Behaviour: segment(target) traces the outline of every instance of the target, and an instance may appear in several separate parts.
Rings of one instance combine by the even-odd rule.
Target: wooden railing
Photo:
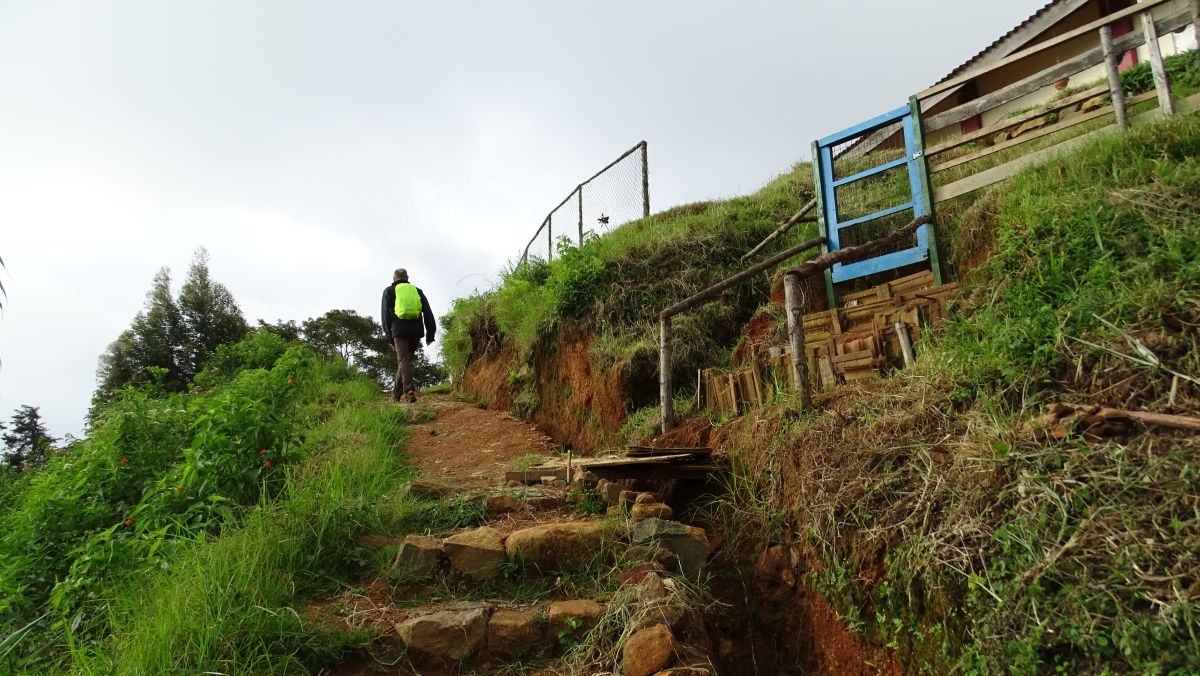
[[[1135,122],[1173,115],[1176,110],[1158,42],[1159,34],[1176,31],[1200,19],[1200,0],[1192,0],[1191,7],[1156,19],[1151,10],[1178,2],[1174,0],[1147,0],[1097,20],[926,89],[913,97],[924,109],[938,103],[947,93],[976,79],[1082,37],[1095,34],[1097,46],[983,96],[935,114],[923,115],[923,125],[926,136],[1000,107],[1103,63],[1108,82],[1045,104],[1033,110],[994,123],[976,131],[927,146],[926,157],[932,177],[956,168],[958,176],[933,188],[933,201],[938,204],[1012,177],[1024,167],[1076,147],[1095,134],[1114,125],[1125,129]],[[1125,98],[1116,64],[1121,54],[1146,44],[1155,85],[1154,91]],[[1006,162],[969,171],[977,162],[1004,152],[1042,139],[1037,148],[1030,147]],[[1132,17],[1139,17],[1140,29],[1113,39],[1111,24]],[[1013,138],[996,138],[1041,119],[1049,122]],[[1131,118],[1129,108],[1157,99],[1158,107]],[[1109,97],[1108,103],[1085,111],[1075,112],[1078,107],[1099,97]],[[987,144],[968,153],[945,157],[967,145],[980,142]],[[1074,129],[1077,133],[1050,144],[1043,139]],[[1076,127],[1107,119],[1110,123],[1084,132]]]

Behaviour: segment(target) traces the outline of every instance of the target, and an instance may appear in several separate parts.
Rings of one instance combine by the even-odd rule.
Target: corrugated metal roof
[[[995,40],[988,46],[952,71],[934,84],[939,84],[961,74],[977,61],[990,53],[1011,36],[1036,22],[1055,6],[1066,2],[1066,0],[1052,0],[1029,17],[1006,33]]]

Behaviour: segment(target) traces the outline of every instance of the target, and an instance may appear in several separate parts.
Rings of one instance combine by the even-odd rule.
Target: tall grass
[[[388,531],[403,521],[413,504],[401,488],[413,472],[399,448],[407,423],[401,408],[379,405],[372,383],[357,382],[327,389],[337,401],[331,418],[310,435],[305,463],[289,468],[279,499],[262,503],[218,537],[201,537],[189,544],[172,564],[117,590],[112,600],[110,624],[117,629],[102,654],[94,654],[81,661],[87,668],[115,666],[128,673],[172,673],[210,671],[249,673],[296,673],[330,661],[353,639],[308,622],[303,617],[305,597],[330,591],[365,570],[370,557],[355,541],[362,533]]]

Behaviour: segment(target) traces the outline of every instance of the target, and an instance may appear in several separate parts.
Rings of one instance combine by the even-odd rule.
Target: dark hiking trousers
[[[403,393],[416,389],[413,381],[414,363],[415,352],[419,345],[420,338],[398,336],[393,338],[393,346],[397,356],[398,365],[393,388],[393,398],[398,400]]]

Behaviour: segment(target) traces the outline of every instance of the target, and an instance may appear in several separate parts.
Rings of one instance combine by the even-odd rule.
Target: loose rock
[[[544,627],[539,624],[535,611],[531,609],[496,609],[488,622],[488,649],[490,654],[502,657],[509,657],[536,652],[544,639]]]
[[[398,552],[392,567],[392,575],[404,580],[424,580],[434,576],[443,565],[446,555],[441,542],[433,537],[411,534],[406,536]]]
[[[560,570],[581,564],[600,548],[609,530],[605,524],[597,522],[571,522],[550,524],[524,529],[510,534],[505,542],[505,549],[509,556],[513,556],[543,572]]]
[[[604,614],[604,605],[592,600],[568,600],[551,603],[548,614],[548,626],[551,638],[557,638],[561,632],[580,634],[588,631],[596,625]],[[579,621],[579,626],[574,630],[568,622],[569,618]]]
[[[494,515],[523,511],[524,505],[520,499],[508,494],[496,494],[488,497],[487,502],[487,512]]]
[[[406,648],[420,654],[447,662],[453,662],[466,659],[475,654],[487,638],[488,618],[488,605],[472,605],[461,609],[445,610],[409,619],[399,624],[396,629]]]
[[[630,520],[635,523],[642,521],[649,518],[656,518],[666,520],[671,520],[674,516],[672,508],[667,505],[662,503],[646,502],[638,502],[633,505],[631,512]]]
[[[689,577],[695,577],[702,571],[709,553],[709,544],[705,530],[676,522],[650,517],[636,524],[633,529],[632,540],[636,545],[657,541],[660,545],[676,554],[679,558],[680,570]]]
[[[650,676],[666,668],[674,661],[677,648],[675,638],[665,625],[656,625],[649,628],[640,630],[632,635],[624,647],[622,657],[622,668],[625,676]]]
[[[658,498],[653,493],[643,492],[638,494],[635,500],[635,504],[646,504],[659,502]]]
[[[444,548],[453,569],[478,579],[488,579],[496,577],[499,573],[499,564],[505,560],[505,549],[502,535],[495,529],[487,526],[454,534],[445,540]]]
[[[441,499],[452,495],[456,490],[451,486],[426,480],[414,480],[409,483],[408,488],[408,494],[414,498],[430,500]]]

